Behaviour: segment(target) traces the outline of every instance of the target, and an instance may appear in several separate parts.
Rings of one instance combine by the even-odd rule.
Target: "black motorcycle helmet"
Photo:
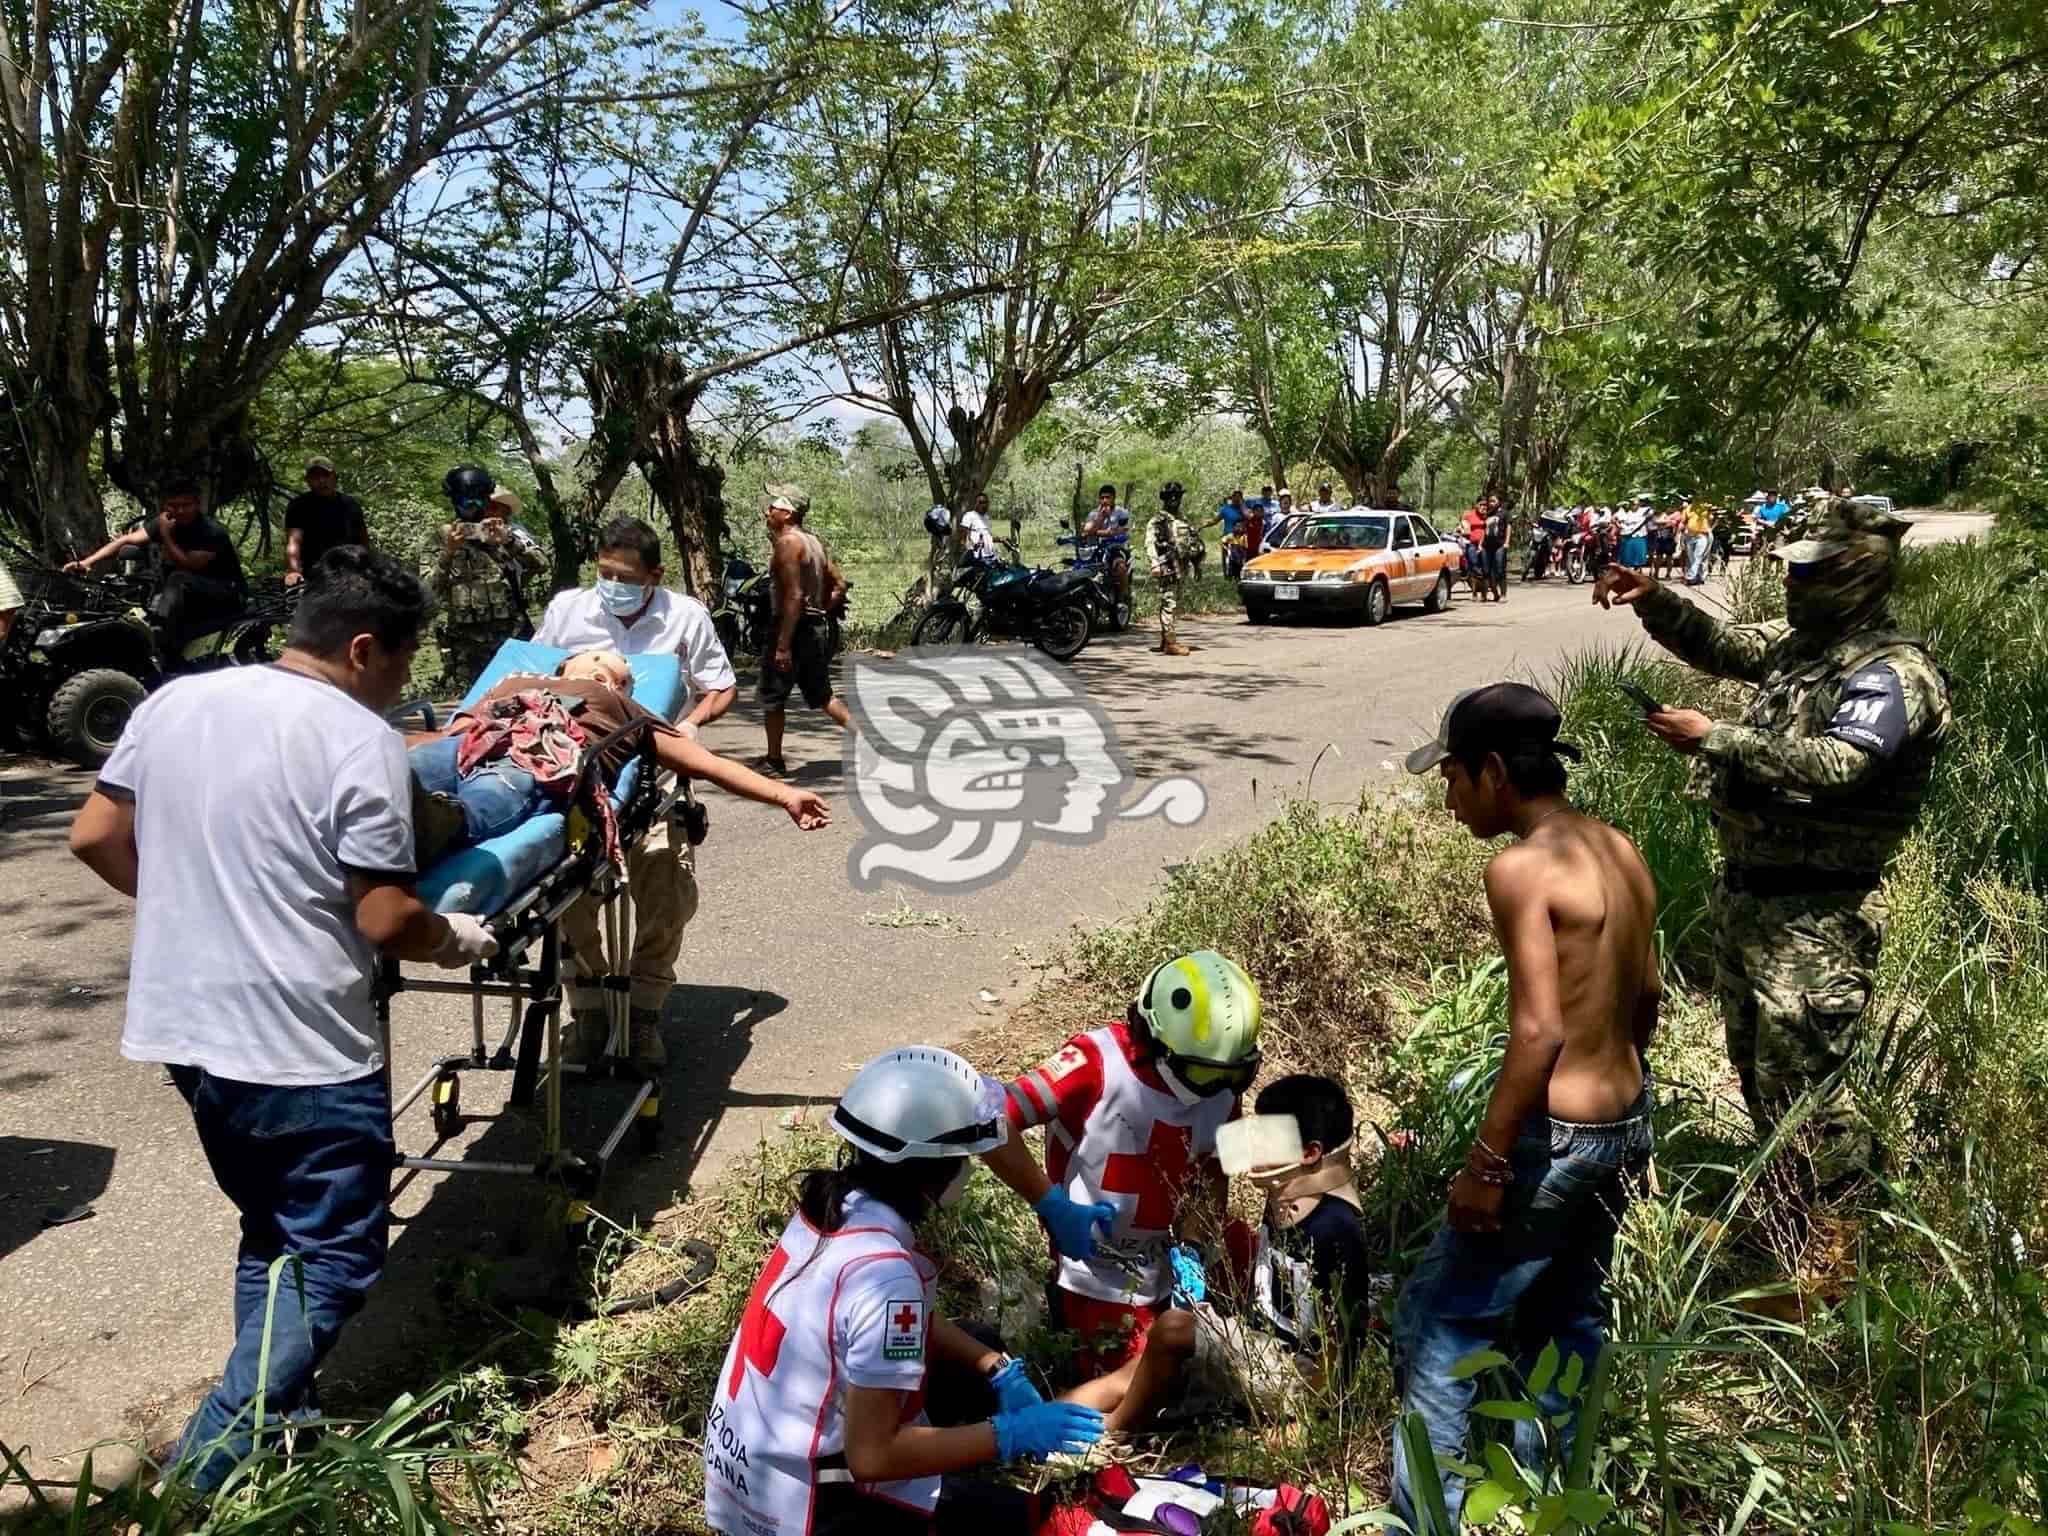
[[[1179,481],[1168,481],[1159,490],[1159,498],[1163,506],[1170,510],[1178,508],[1184,496],[1184,488]]]
[[[484,468],[474,465],[459,465],[448,472],[443,481],[444,492],[458,512],[479,514],[487,507],[496,488],[494,477]]]

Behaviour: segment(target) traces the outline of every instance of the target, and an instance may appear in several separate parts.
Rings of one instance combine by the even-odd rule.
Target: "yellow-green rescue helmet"
[[[1258,1043],[1261,1024],[1260,996],[1256,984],[1238,964],[1213,950],[1199,950],[1173,958],[1157,967],[1144,982],[1131,1008],[1135,1019],[1158,1045],[1171,1076],[1198,1096],[1210,1096],[1223,1091],[1242,1092],[1255,1078],[1261,1059]]]

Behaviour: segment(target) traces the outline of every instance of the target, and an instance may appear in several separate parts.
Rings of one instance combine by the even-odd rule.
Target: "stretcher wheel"
[[[432,1123],[437,1137],[444,1139],[452,1138],[462,1128],[463,1120],[460,1109],[460,1079],[458,1073],[446,1072],[437,1077],[434,1086],[431,1107]]]

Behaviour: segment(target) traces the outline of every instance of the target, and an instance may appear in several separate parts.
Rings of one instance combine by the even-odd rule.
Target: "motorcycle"
[[[1532,532],[1521,576],[1523,582],[1539,581],[1549,574],[1554,560],[1565,565],[1569,580],[1569,548],[1561,555],[1559,551],[1560,542],[1569,539],[1571,532],[1570,524],[1562,518],[1539,517]]]
[[[1597,541],[1595,533],[1591,529],[1572,532],[1567,542],[1563,563],[1566,579],[1570,585],[1580,584],[1597,573]]]
[[[1124,631],[1132,619],[1132,605],[1128,596],[1128,581],[1130,566],[1128,534],[1115,534],[1082,540],[1079,536],[1058,536],[1058,545],[1076,548],[1076,554],[1064,562],[1069,569],[1089,577],[1088,593],[1095,627],[1111,633]]]
[[[90,768],[104,764],[141,699],[171,678],[226,666],[259,664],[276,659],[302,588],[280,586],[248,594],[239,612],[218,618],[174,655],[167,655],[146,611],[159,583],[151,578],[132,574],[60,576],[51,579],[38,603],[17,617],[4,669],[12,701],[26,725],[40,729],[56,750]]]
[[[962,561],[946,594],[936,601],[919,620],[911,636],[911,645],[965,644],[1001,638],[1027,640],[1056,660],[1068,661],[1080,653],[1093,633],[1089,575],[1076,571],[1025,567],[1017,558],[1014,544],[1006,544],[1010,559],[971,556]]]
[[[727,558],[719,583],[718,602],[712,611],[713,627],[729,657],[744,653],[759,654],[772,630],[772,582],[767,572],[758,571],[747,561],[738,557]]]
[[[741,654],[765,654],[770,648],[775,631],[772,577],[740,557],[727,559],[719,582],[718,602],[711,612],[714,629],[729,658]],[[848,610],[848,599],[844,594],[827,614],[828,654],[836,655],[844,648],[843,622]]]

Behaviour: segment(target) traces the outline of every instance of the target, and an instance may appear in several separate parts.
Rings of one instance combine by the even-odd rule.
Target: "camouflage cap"
[[[791,512],[799,517],[806,515],[810,506],[810,498],[806,489],[794,483],[768,484],[764,489],[769,504]]]
[[[1813,512],[1800,539],[1772,551],[1773,556],[1788,565],[1812,564],[1853,550],[1894,557],[1910,522],[1883,508],[1866,502],[1835,497]]]

